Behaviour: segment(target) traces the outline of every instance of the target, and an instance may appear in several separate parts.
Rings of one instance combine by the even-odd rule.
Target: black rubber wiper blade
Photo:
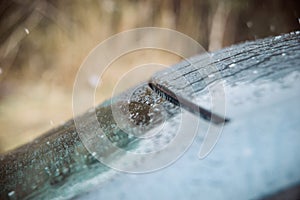
[[[152,80],[151,79],[148,83],[149,87],[155,92],[163,98],[174,104],[178,106],[181,106],[186,110],[208,121],[210,121],[214,123],[215,124],[222,124],[226,123],[230,121],[228,118],[220,116],[220,115],[213,113],[210,111],[202,107],[197,105],[191,101],[184,97],[176,94],[166,87],[160,84],[159,84]]]

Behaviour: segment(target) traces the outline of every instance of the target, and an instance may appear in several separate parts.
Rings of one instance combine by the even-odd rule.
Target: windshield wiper
[[[202,107],[197,105],[191,101],[184,97],[176,94],[166,87],[160,84],[159,84],[152,80],[151,79],[148,83],[149,87],[163,98],[178,106],[180,106],[186,110],[208,121],[210,121],[214,123],[215,124],[223,124],[229,122],[230,120],[224,116],[224,117],[218,115]]]

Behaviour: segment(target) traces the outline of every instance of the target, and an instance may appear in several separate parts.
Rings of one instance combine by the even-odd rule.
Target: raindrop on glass
[[[280,39],[282,36],[276,36],[275,39],[276,40]]]
[[[230,63],[229,68],[232,68],[236,66],[236,64],[234,63],[232,64],[231,65]]]
[[[209,73],[208,78],[212,78],[216,75],[213,74],[210,74]]]

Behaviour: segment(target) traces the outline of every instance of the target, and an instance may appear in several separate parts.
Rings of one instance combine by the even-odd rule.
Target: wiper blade
[[[181,106],[186,110],[208,121],[210,121],[215,124],[223,124],[228,122],[231,121],[227,118],[214,113],[202,107],[197,105],[183,96],[177,95],[169,89],[163,85],[159,84],[152,80],[151,79],[148,83],[149,87],[155,92],[163,98],[174,104],[178,106]]]

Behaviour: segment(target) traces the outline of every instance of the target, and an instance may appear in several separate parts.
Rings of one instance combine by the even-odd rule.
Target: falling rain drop
[[[253,26],[253,22],[250,21],[249,20],[246,24],[248,28],[251,28]]]
[[[270,25],[270,31],[273,32],[275,31],[275,26],[274,25]]]
[[[27,28],[24,28],[25,33],[28,35],[30,32]]]
[[[8,193],[8,195],[10,199],[14,199],[16,194],[15,191],[12,191]]]

